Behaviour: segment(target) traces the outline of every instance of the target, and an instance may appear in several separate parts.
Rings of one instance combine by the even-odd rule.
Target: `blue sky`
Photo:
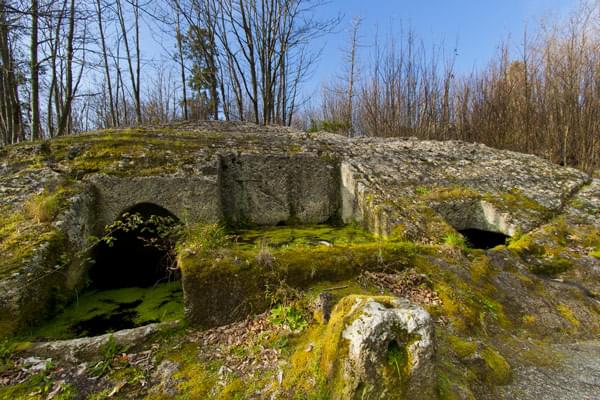
[[[337,34],[324,39],[322,57],[308,85],[308,90],[319,87],[322,82],[329,81],[341,71],[343,50],[347,42],[352,18],[358,16],[362,18],[361,41],[363,45],[362,56],[364,62],[370,46],[377,31],[384,34],[401,26],[412,28],[418,38],[422,39],[427,47],[442,43],[450,50],[457,46],[456,71],[460,73],[467,73],[476,68],[483,68],[495,54],[501,41],[511,36],[514,49],[518,49],[518,44],[525,28],[532,32],[538,27],[541,20],[553,20],[567,17],[578,5],[578,0],[331,0],[318,14],[325,16],[332,16],[339,12],[344,17]]]
[[[460,75],[485,67],[491,58],[497,53],[498,45],[504,40],[511,38],[512,49],[517,55],[520,41],[526,26],[532,37],[542,20],[553,21],[564,19],[578,6],[580,0],[322,0],[327,4],[315,10],[317,17],[330,18],[340,14],[343,18],[335,33],[321,39],[315,46],[323,49],[322,56],[302,91],[303,95],[310,97],[318,92],[324,82],[330,82],[344,72],[343,51],[347,46],[351,22],[354,17],[362,17],[362,22],[360,34],[361,51],[358,64],[367,64],[375,35],[383,37],[393,31],[399,32],[401,25],[405,30],[410,27],[418,39],[423,41],[427,49],[442,44],[450,53],[456,47],[455,71]],[[143,53],[146,57],[144,71],[150,71],[149,64],[163,64],[167,54],[176,52],[174,42],[158,32],[145,31],[142,36]]]

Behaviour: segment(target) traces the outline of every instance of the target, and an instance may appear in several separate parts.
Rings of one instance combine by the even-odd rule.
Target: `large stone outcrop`
[[[600,179],[531,156],[470,143],[368,138],[350,139],[326,133],[304,133],[285,128],[268,128],[238,123],[199,124],[100,132],[0,149],[0,327],[0,336],[30,328],[57,312],[86,284],[91,236],[101,236],[103,227],[139,205],[157,206],[204,235],[180,241],[177,254],[182,276],[186,317],[192,328],[160,334],[151,327],[134,331],[141,334],[143,364],[157,385],[153,388],[116,385],[131,397],[175,395],[198,389],[197,397],[292,398],[536,398],[547,389],[547,398],[586,398],[597,390],[598,374],[590,354],[598,353],[596,339],[600,326]],[[111,336],[33,345],[27,355],[51,357],[63,366],[81,357],[92,359]],[[349,223],[342,227],[306,226],[251,230],[211,242],[212,222],[222,222],[235,226]],[[461,242],[459,231],[476,230],[506,234],[511,240],[495,248],[473,249]],[[263,235],[276,236],[285,230],[308,230],[299,242],[270,247]],[[275,326],[268,313],[239,322],[269,308],[294,319]],[[302,309],[316,292],[321,294],[314,321]],[[316,230],[335,230],[331,240],[309,239]],[[163,355],[175,351],[175,356],[162,360],[147,357],[152,352]],[[115,340],[138,339],[129,332],[118,332]],[[338,236],[342,230],[359,236],[356,241]],[[63,369],[66,381],[79,369]],[[259,357],[265,371],[252,367]],[[152,368],[164,368],[164,373],[150,374]],[[213,372],[215,356],[222,365]],[[551,385],[543,377],[556,377]]]
[[[2,326],[22,327],[44,317],[71,297],[68,291],[80,285],[85,267],[78,258],[85,249],[85,236],[101,234],[101,229],[128,208],[142,202],[153,202],[185,221],[225,221],[235,224],[319,223],[329,221],[359,222],[375,233],[385,236],[391,235],[419,242],[439,242],[451,230],[473,228],[512,234],[531,231],[562,211],[567,201],[583,186],[592,179],[580,171],[555,165],[536,157],[457,141],[442,142],[407,139],[348,139],[328,133],[302,133],[290,129],[264,128],[241,124],[206,123],[197,125],[97,133],[2,149],[0,188],[2,217],[17,221],[3,230],[2,251],[12,256],[0,261],[0,271]],[[56,186],[69,187],[56,206],[60,210],[52,221],[40,225],[22,207],[36,195],[51,194]],[[25,251],[18,251],[21,232],[45,234],[55,233],[55,238],[32,243]],[[58,263],[43,251],[50,242],[67,250]],[[64,277],[54,278],[67,270],[70,283],[63,286]]]

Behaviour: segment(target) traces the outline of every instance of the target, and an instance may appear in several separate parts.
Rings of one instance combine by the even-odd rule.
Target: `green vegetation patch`
[[[550,210],[535,200],[527,196],[519,189],[514,188],[507,192],[504,192],[498,195],[487,194],[483,196],[483,199],[502,208],[512,210],[523,210],[523,209],[537,212],[549,216]]]
[[[262,232],[254,232],[246,236],[256,240],[263,237],[262,240],[245,242],[233,239],[227,247],[218,248],[206,246],[204,251],[190,251],[188,256],[180,257],[181,268],[184,274],[193,274],[200,278],[210,279],[214,272],[230,271],[235,273],[250,270],[256,279],[265,278],[283,279],[293,286],[304,286],[310,283],[321,280],[335,281],[349,278],[365,270],[387,268],[401,269],[409,264],[416,251],[415,245],[407,242],[377,241],[366,241],[366,234],[356,233],[357,241],[351,242],[349,234],[355,230],[346,231],[342,228],[341,242],[336,242],[334,228],[324,228],[320,227],[315,230],[302,229],[294,232],[305,233],[301,235],[291,235],[292,229],[284,228],[281,234],[275,230],[266,230],[266,237],[275,240],[276,246],[271,245]],[[326,233],[322,238],[328,238],[332,242],[316,241],[319,237],[314,232]],[[194,243],[189,243],[182,248],[194,249]]]
[[[185,238],[178,246],[183,273],[210,274],[210,270],[230,268],[234,270],[256,269],[256,271],[271,272],[291,279],[291,284],[307,283],[317,277],[321,280],[345,276],[369,268],[389,266],[401,267],[407,265],[416,252],[416,246],[408,242],[375,239],[370,233],[354,226],[334,227],[325,225],[288,227],[272,227],[256,230],[243,230],[230,234],[219,225],[199,225],[186,229]]]
[[[215,225],[205,225],[187,229],[187,238],[179,244],[178,262],[182,272],[188,310],[191,323],[212,326],[232,321],[252,313],[260,312],[271,306],[266,289],[284,284],[294,288],[305,288],[317,282],[324,281],[336,282],[352,278],[367,270],[401,270],[409,266],[417,250],[416,245],[407,242],[375,240],[367,241],[369,235],[351,227],[336,228],[319,226],[315,227],[290,228],[270,229],[244,233],[250,240],[240,242],[240,235],[229,235],[221,228]],[[271,245],[268,238],[276,242],[276,246]]]
[[[54,319],[38,328],[32,335],[37,338],[64,339],[98,334],[98,329],[105,328],[107,333],[112,326],[114,330],[140,326],[150,323],[177,320],[183,318],[183,304],[181,286],[180,282],[170,282],[157,285],[150,288],[129,288],[89,292],[79,297],[77,301]]]
[[[48,243],[52,246],[56,243],[62,243],[64,236],[57,229],[53,227],[52,223],[65,206],[67,198],[75,192],[73,188],[65,184],[52,189],[46,189],[43,193],[35,195],[28,199],[22,209],[12,210],[7,207],[0,208],[0,219],[3,223],[0,227],[0,253],[2,257],[0,264],[0,277],[15,272],[28,260],[32,257],[36,249],[40,248],[43,244]]]
[[[486,334],[487,330],[493,327],[500,328],[510,328],[511,321],[498,297],[500,293],[490,280],[493,275],[489,261],[483,256],[476,257],[472,266],[469,270],[454,266],[462,264],[459,260],[451,258],[460,256],[447,255],[450,263],[455,265],[450,269],[448,265],[428,256],[419,255],[415,257],[415,271],[426,274],[433,283],[433,288],[442,300],[440,304],[429,306],[427,310],[435,316],[442,316],[448,320],[457,333],[472,334],[477,333]]]
[[[262,242],[273,248],[301,246],[336,245],[362,244],[375,242],[376,240],[373,235],[361,228],[354,225],[348,225],[340,227],[336,227],[328,225],[317,225],[313,226],[268,227],[263,229],[253,230],[248,229],[236,231],[234,234],[233,239],[240,249],[246,250],[250,250],[254,248]]]
[[[62,236],[60,232],[47,223],[39,223],[27,217],[21,212],[14,212],[3,218],[3,224],[0,228],[0,254],[2,254],[2,260],[0,266],[0,277],[18,271],[25,261],[31,258],[36,250],[45,243],[50,243],[62,240]]]
[[[500,353],[490,347],[486,347],[481,350],[481,356],[486,363],[487,369],[484,378],[488,383],[499,385],[505,384],[510,381],[512,374],[512,370],[510,365]]]

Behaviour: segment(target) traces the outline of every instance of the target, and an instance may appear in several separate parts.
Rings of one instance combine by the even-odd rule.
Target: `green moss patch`
[[[461,358],[466,358],[472,356],[477,350],[478,345],[477,342],[466,340],[457,336],[449,335],[448,337],[448,341],[452,349],[457,356]]]
[[[2,262],[0,265],[0,277],[19,271],[25,262],[31,258],[36,250],[45,243],[49,243],[62,240],[62,234],[48,223],[39,223],[27,217],[24,213],[19,211],[9,214],[3,220],[3,224],[0,228],[0,254],[2,254]]]
[[[572,310],[565,304],[562,304],[562,303],[557,305],[557,309],[561,316],[569,322],[575,329],[580,327],[581,323],[580,322],[577,318]]]
[[[235,232],[234,239],[240,249],[252,249],[263,242],[274,248],[284,247],[330,245],[343,245],[365,243],[371,243],[377,240],[373,236],[373,235],[361,228],[351,225],[336,227],[328,225],[310,226],[270,227],[257,230],[240,230]]]
[[[487,369],[484,378],[488,383],[499,385],[505,384],[510,381],[512,374],[512,370],[509,363],[506,360],[499,352],[489,347],[486,347],[481,350],[481,356],[486,364]]]
[[[259,312],[270,305],[264,294],[266,287],[283,283],[296,288],[305,288],[319,281],[340,281],[352,278],[367,270],[400,270],[409,266],[416,252],[416,245],[403,242],[368,240],[369,236],[353,228],[320,227],[281,228],[281,233],[276,229],[245,233],[251,240],[239,242],[240,236],[234,236],[226,247],[211,246],[217,236],[214,229],[207,230],[203,236],[191,235],[195,238],[180,245],[179,264],[183,274],[183,281],[190,318],[193,323],[212,325],[230,322],[251,312]],[[278,246],[271,246],[265,237],[273,239]],[[327,237],[330,241],[319,240]]]
[[[169,282],[150,288],[130,288],[89,292],[79,297],[75,303],[65,309],[63,313],[34,331],[33,338],[63,339],[92,335],[115,330],[140,326],[150,323],[177,320],[183,317],[182,293],[180,282]]]
[[[537,212],[545,215],[549,215],[550,210],[542,205],[538,202],[523,194],[522,190],[514,188],[509,191],[501,194],[499,196],[490,194],[486,194],[483,199],[491,203],[503,207],[501,208],[516,210],[528,210]]]

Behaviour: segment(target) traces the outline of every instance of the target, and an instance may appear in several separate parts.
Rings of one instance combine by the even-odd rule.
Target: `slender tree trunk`
[[[184,120],[189,120],[188,113],[187,86],[186,74],[184,60],[184,56],[182,39],[182,35],[180,27],[180,15],[178,10],[175,10],[176,16],[176,37],[178,53],[178,59],[180,68],[180,72],[182,88],[183,100],[183,104],[182,104]]]
[[[141,98],[140,91],[141,93],[141,62],[140,39],[140,27],[139,4],[139,0],[135,0],[133,5],[134,7],[135,36],[136,56],[136,79],[137,85],[134,92],[136,105],[136,111],[137,123],[140,124],[142,123]]]
[[[110,125],[114,127],[118,125],[113,98],[112,80],[111,80],[105,36],[104,30],[103,19],[102,20],[103,15],[101,3],[101,0],[96,0],[96,8],[98,22],[98,26],[100,38],[101,50],[103,59],[103,63],[105,79],[107,84],[109,105],[109,110],[111,118]]]
[[[58,132],[59,137],[60,136],[67,134],[67,131],[70,126],[72,104],[74,95],[73,88],[73,70],[74,48],[75,24],[75,0],[70,0],[69,21],[69,25],[67,37],[66,51],[65,80],[65,97],[63,109],[61,115]]]
[[[136,54],[136,68],[134,72],[131,50],[127,33],[127,29],[122,7],[121,0],[116,0],[117,13],[125,47],[127,63],[134,97],[134,102],[136,117],[136,122],[141,125],[142,119],[139,82],[140,70],[139,38],[139,10],[137,6],[137,0],[134,4],[134,18],[136,37],[135,41],[138,54]]]
[[[10,29],[6,12],[6,4],[5,0],[0,0],[0,52],[3,84],[4,88],[4,99],[3,118],[5,125],[5,131],[8,138],[8,142],[15,143],[23,140],[23,125],[19,95],[18,85],[15,72],[15,65],[12,53],[10,39]]]
[[[360,18],[354,18],[352,25],[351,41],[350,60],[350,64],[348,82],[347,102],[346,119],[345,124],[348,130],[346,135],[351,136],[353,131],[353,112],[354,94],[355,76],[356,54],[358,38],[358,34],[361,22]]]
[[[38,0],[31,0],[31,39],[30,46],[31,96],[31,136],[33,140],[41,139],[40,120],[40,110],[39,87],[39,74],[38,51],[38,15],[39,9],[38,4]]]
[[[245,44],[247,47],[247,54],[245,51],[244,53],[247,59],[251,77],[251,94],[250,99],[252,103],[255,123],[260,124],[258,97],[258,86],[257,67],[253,33],[250,21],[251,16],[248,16],[246,10],[247,5],[243,0],[239,0],[239,4],[242,28],[245,36]]]

